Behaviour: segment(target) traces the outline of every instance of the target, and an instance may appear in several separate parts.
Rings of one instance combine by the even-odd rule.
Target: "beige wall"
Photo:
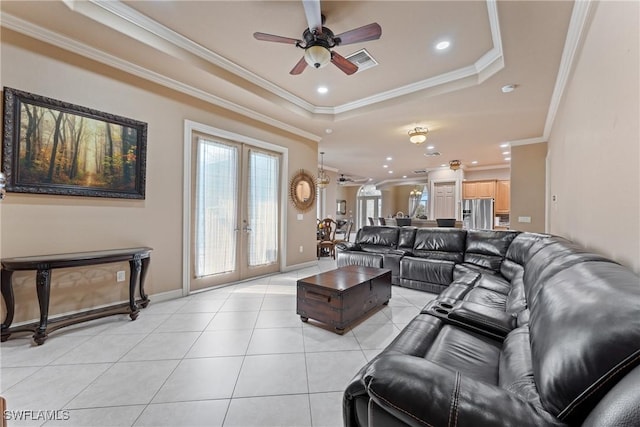
[[[358,186],[338,186],[336,192],[336,199],[346,200],[346,215],[337,215],[337,217],[341,219],[346,218],[351,218],[355,220],[356,216],[357,204],[356,206],[357,198],[357,192],[360,187]]]
[[[556,196],[556,202],[550,201],[549,219],[550,232],[567,237],[616,260],[640,273],[640,137],[639,124],[640,110],[639,30],[640,2],[599,2],[597,6],[565,92],[549,138],[549,162],[550,196]]]
[[[545,166],[547,151],[547,143],[532,144],[511,147],[511,175],[510,224],[510,229],[522,231],[545,232]],[[519,217],[530,217],[531,223],[521,222]]]
[[[182,289],[182,264],[183,132],[185,119],[201,123],[288,148],[289,160],[289,176],[300,168],[315,172],[317,161],[317,144],[132,76],[51,46],[17,34],[3,28],[1,50],[1,85],[148,122],[148,141],[146,199],[138,201],[128,200],[9,193],[9,197],[2,203],[1,250],[3,257],[8,257],[140,246],[154,247],[146,289],[151,295]],[[122,283],[115,284],[115,271],[128,266],[116,264],[89,270],[55,271],[53,275],[52,314],[66,312],[124,299],[126,290]],[[286,203],[287,267],[315,261],[315,211],[307,212],[301,221],[297,220],[297,212],[290,203]],[[18,301],[16,322],[36,317],[33,273],[14,274]],[[299,246],[305,247],[303,253],[299,253]]]

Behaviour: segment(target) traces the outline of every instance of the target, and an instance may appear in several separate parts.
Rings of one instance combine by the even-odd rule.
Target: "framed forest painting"
[[[7,180],[7,191],[30,193],[137,199],[145,199],[146,150],[147,124],[138,121],[5,87],[4,92],[4,118],[2,164]]]

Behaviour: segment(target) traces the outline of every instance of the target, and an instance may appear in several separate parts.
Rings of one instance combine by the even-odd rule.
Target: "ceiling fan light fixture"
[[[410,142],[416,144],[416,145],[424,143],[426,141],[426,137],[428,133],[428,128],[417,127],[407,132],[408,133]]]
[[[321,45],[312,45],[305,49],[304,57],[306,62],[311,66],[315,68],[321,68],[325,66],[330,63],[331,59],[331,53],[329,49]]]

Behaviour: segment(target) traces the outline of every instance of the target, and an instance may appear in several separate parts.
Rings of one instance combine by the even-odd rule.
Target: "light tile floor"
[[[7,410],[65,411],[67,420],[48,420],[10,421],[9,426],[208,426],[260,426],[336,426],[342,426],[342,392],[355,373],[369,360],[381,351],[434,295],[393,286],[390,304],[375,312],[340,336],[317,322],[302,323],[296,313],[296,279],[336,268],[334,260],[322,259],[317,266],[258,279],[165,302],[151,303],[133,323],[125,316],[114,316],[65,328],[51,334],[43,346],[34,346],[28,336],[12,338],[0,346],[0,392],[7,400]]]

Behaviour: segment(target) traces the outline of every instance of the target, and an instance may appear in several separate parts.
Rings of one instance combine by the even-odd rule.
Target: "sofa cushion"
[[[397,249],[409,252],[413,249],[417,229],[414,227],[403,227],[399,229],[399,233]]]
[[[406,256],[400,260],[400,275],[402,279],[438,284],[443,286],[448,285],[453,281],[453,275],[454,263],[450,261],[435,259],[428,259]]]
[[[588,261],[614,262],[609,260],[601,255],[587,252],[585,249],[577,244],[560,237],[552,237],[552,238],[541,240],[534,244],[531,249],[533,254],[526,263],[523,278],[527,302],[530,306],[534,301],[537,294],[543,285],[552,277],[559,272],[574,265]]]
[[[349,251],[347,252],[338,252],[337,260],[336,261],[337,267],[342,267],[351,265],[355,265],[371,267],[383,268],[383,254],[370,253],[354,251]]]
[[[508,279],[511,280],[515,275],[524,271],[524,265],[531,257],[540,246],[538,246],[533,249],[535,244],[541,240],[551,237],[547,234],[533,233],[519,233],[513,240],[509,246],[500,270],[501,274]]]
[[[477,265],[494,271],[499,272],[503,260],[511,243],[518,234],[518,232],[510,231],[470,230],[467,232],[466,247],[464,251],[464,262]]]
[[[609,262],[588,261],[576,264],[562,270],[549,279],[540,290],[536,300],[530,307],[530,330],[534,375],[542,403],[547,410],[565,422],[580,423],[595,405],[619,379],[640,363],[640,278],[627,269],[617,264]]]
[[[531,354],[528,326],[524,326],[513,330],[506,336],[500,356],[499,369],[499,386],[517,395],[525,400],[540,406],[540,398],[535,383]]]
[[[457,263],[462,262],[465,248],[465,242],[466,232],[465,230],[450,228],[421,228],[416,231],[414,243],[412,251],[413,256],[426,258],[447,260]]]
[[[382,226],[364,226],[358,232],[356,238],[356,242],[361,251],[367,252],[384,253],[397,248],[398,243],[399,231],[398,227]]]

